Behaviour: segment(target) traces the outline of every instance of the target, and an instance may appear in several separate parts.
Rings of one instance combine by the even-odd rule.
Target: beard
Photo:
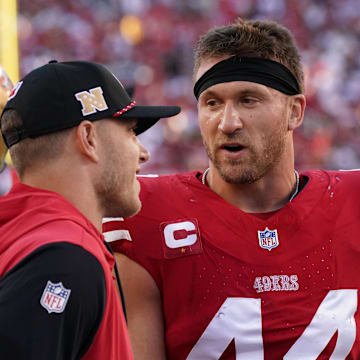
[[[269,136],[263,136],[262,140],[263,140],[261,148],[257,149],[253,146],[248,146],[246,147],[248,154],[246,154],[246,158],[236,159],[221,159],[219,154],[213,149],[217,147],[210,148],[209,144],[204,139],[203,141],[205,149],[210,160],[218,171],[221,177],[225,182],[233,184],[250,184],[255,182],[260,179],[279,162],[285,150],[286,144],[286,131],[278,127],[277,131],[275,131]],[[239,134],[235,133],[224,138],[224,137],[217,141],[219,143],[230,141],[237,141],[246,144],[250,144],[249,139],[239,139]]]
[[[109,145],[107,152],[103,172],[99,179],[95,185],[95,192],[98,199],[100,210],[104,217],[129,217],[134,215],[140,211],[141,207],[141,203],[139,197],[139,191],[134,192],[134,188],[127,189],[122,185],[128,183],[128,180],[122,178],[121,173],[121,166],[116,156],[116,152],[111,150]],[[138,191],[140,188],[139,183],[138,185]]]

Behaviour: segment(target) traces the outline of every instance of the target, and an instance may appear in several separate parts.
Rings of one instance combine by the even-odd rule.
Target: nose
[[[230,134],[234,133],[234,132],[243,128],[243,123],[239,112],[235,105],[231,102],[229,102],[224,105],[222,116],[218,127],[223,133]]]
[[[142,163],[146,162],[150,159],[150,155],[149,151],[145,148],[138,138],[137,139],[137,140],[140,152],[139,153],[139,159],[140,163]]]

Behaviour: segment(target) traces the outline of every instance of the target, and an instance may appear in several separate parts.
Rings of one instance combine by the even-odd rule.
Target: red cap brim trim
[[[136,102],[137,101],[132,101],[131,103],[121,110],[117,112],[112,116],[114,117],[118,117],[122,115],[124,113],[128,111],[135,106]]]

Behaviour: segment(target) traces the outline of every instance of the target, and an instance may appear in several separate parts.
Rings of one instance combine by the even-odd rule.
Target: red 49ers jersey
[[[224,359],[269,360],[356,359],[360,359],[359,298],[360,278],[358,271],[360,260],[360,201],[360,171],[343,172],[311,171],[301,175],[309,178],[306,186],[294,200],[276,212],[262,216],[245,213],[225,201],[200,181],[200,172],[151,178],[140,178],[143,208],[137,216],[123,221],[104,223],[105,236],[110,240],[114,250],[123,253],[143,266],[155,280],[162,296],[168,357],[172,360]]]

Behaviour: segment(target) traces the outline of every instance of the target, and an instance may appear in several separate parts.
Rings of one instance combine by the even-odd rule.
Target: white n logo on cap
[[[102,88],[101,87],[98,87],[91,89],[88,91],[83,91],[75,94],[76,99],[81,102],[82,106],[82,114],[85,116],[95,113],[97,111],[103,111],[107,109],[108,109],[108,107],[105,101],[103,94]]]

